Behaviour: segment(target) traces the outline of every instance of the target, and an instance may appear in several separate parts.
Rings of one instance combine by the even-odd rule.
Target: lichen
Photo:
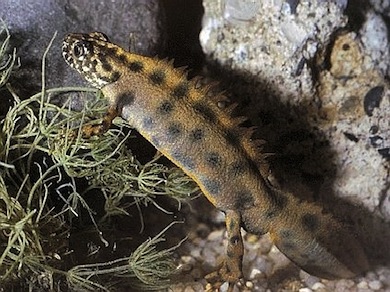
[[[81,234],[92,231],[104,246],[122,239],[117,231],[117,238],[106,239],[103,228],[116,229],[110,223],[112,218],[128,216],[128,206],[136,204],[139,210],[144,206],[152,204],[163,210],[155,199],[159,196],[168,196],[180,202],[198,192],[196,185],[180,170],[162,165],[155,158],[144,164],[140,163],[125,144],[132,131],[122,120],[117,121],[115,129],[111,129],[101,137],[83,139],[80,128],[87,123],[99,123],[94,117],[101,117],[107,106],[96,89],[76,87],[45,88],[45,58],[50,46],[43,56],[42,71],[42,91],[22,100],[16,93],[9,78],[19,65],[14,48],[9,55],[9,32],[3,23],[0,35],[5,34],[5,38],[0,44],[0,100],[12,96],[12,104],[5,116],[0,116],[0,285],[11,290],[25,289],[34,290],[110,290],[128,286],[152,290],[165,288],[176,269],[172,256],[172,248],[157,250],[157,244],[164,240],[165,229],[127,254],[108,261],[99,257],[99,250],[94,255],[94,262],[87,264],[76,257],[72,258],[71,241]],[[82,113],[72,109],[71,96],[63,104],[54,102],[58,96],[74,92],[90,96]],[[99,216],[84,196],[91,191],[99,193],[104,206],[104,211]],[[91,222],[77,229],[72,224],[77,220]]]

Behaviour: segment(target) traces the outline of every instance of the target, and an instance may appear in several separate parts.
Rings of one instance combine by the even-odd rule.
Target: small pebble
[[[371,280],[368,284],[369,288],[371,288],[373,290],[378,290],[382,288],[382,283],[380,281],[376,280],[372,281]]]
[[[379,279],[384,285],[385,286],[390,287],[390,271],[388,269],[382,268],[383,269],[379,269],[378,275],[379,273]]]
[[[303,288],[299,289],[299,292],[312,292],[312,290],[308,288]]]
[[[224,230],[216,230],[212,232],[208,235],[207,240],[210,241],[221,240],[223,237]]]
[[[203,258],[205,262],[211,263],[215,262],[216,253],[211,249],[209,248],[205,248],[202,252],[202,258]]]
[[[190,253],[190,254],[193,258],[198,259],[201,257],[201,250],[197,248],[196,249],[192,249]]]
[[[220,291],[223,292],[228,291],[228,283],[227,282],[223,283],[220,287]]]
[[[181,257],[181,261],[186,264],[191,264],[195,263],[195,259],[191,256],[189,256],[185,255]]]
[[[249,281],[246,281],[245,283],[245,287],[251,289],[253,289],[254,285],[253,282]]]
[[[366,281],[362,281],[358,283],[357,286],[359,289],[367,289],[368,287],[368,283]]]
[[[345,279],[341,279],[335,283],[336,285],[336,290],[339,291],[349,291],[355,284],[353,280]]]
[[[251,249],[247,251],[245,255],[246,260],[250,262],[254,261],[258,256],[258,251],[254,249]]]
[[[180,270],[181,273],[188,273],[192,270],[193,266],[190,264],[182,264],[177,266],[178,270]]]
[[[212,222],[216,224],[220,223],[224,224],[225,222],[225,216],[223,212],[217,211],[219,212],[215,212],[215,215],[211,217]]]
[[[263,273],[259,270],[255,268],[251,270],[249,277],[249,279],[255,279],[256,277],[257,276],[262,274]]]
[[[315,291],[324,289],[325,291],[326,287],[323,283],[319,282],[318,282],[314,284],[313,283],[312,289]]]
[[[311,289],[314,284],[318,283],[319,279],[318,277],[313,276],[302,270],[300,272],[300,277],[307,287],[308,285]]]

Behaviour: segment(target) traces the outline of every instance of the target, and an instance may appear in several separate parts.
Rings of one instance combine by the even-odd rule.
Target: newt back
[[[120,115],[163,154],[179,167],[196,182],[211,203],[226,214],[227,228],[229,240],[226,262],[220,273],[222,280],[234,283],[242,276],[241,263],[243,251],[240,226],[255,234],[270,233],[272,239],[279,249],[303,269],[312,274],[325,278],[351,277],[367,268],[367,261],[361,247],[345,226],[314,204],[300,201],[291,194],[276,189],[262,176],[267,167],[264,157],[256,143],[251,140],[252,129],[245,129],[239,126],[243,119],[231,117],[232,108],[222,109],[216,104],[225,97],[219,94],[210,97],[209,86],[201,86],[197,80],[188,80],[184,70],[174,68],[170,62],[131,53],[109,42],[107,37],[99,32],[90,34],[71,34],[66,37],[63,44],[63,55],[68,64],[77,70],[90,82],[101,90],[109,102],[111,111]]]

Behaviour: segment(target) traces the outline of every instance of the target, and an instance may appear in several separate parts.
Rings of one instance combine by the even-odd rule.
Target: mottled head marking
[[[95,32],[88,34],[68,34],[63,41],[62,49],[62,53],[65,60],[71,67],[75,69],[81,74],[95,87],[100,88],[108,84],[116,81],[120,77],[120,73],[114,70],[113,62],[115,61],[113,54],[121,49],[115,45],[109,42],[108,38],[102,33]]]

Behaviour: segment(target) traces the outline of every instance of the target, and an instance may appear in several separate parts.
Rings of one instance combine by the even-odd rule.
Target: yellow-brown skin
[[[172,64],[166,61],[130,53],[108,41],[107,37],[100,33],[71,34],[66,37],[63,44],[63,55],[68,64],[77,70],[89,81],[101,90],[110,103],[109,113],[100,127],[86,129],[86,135],[96,134],[107,129],[116,114],[120,115],[126,120],[162,153],[179,167],[196,182],[211,203],[226,214],[228,244],[226,260],[219,273],[214,273],[211,278],[234,285],[242,276],[241,270],[243,249],[240,227],[256,234],[263,234],[269,232],[274,243],[282,252],[303,269],[312,274],[324,278],[349,278],[367,269],[368,265],[362,248],[345,226],[330,215],[324,213],[321,207],[311,203],[299,201],[291,194],[276,189],[262,176],[267,166],[259,148],[250,138],[252,130],[245,130],[239,126],[243,119],[231,117],[231,109],[220,109],[216,103],[224,97],[220,95],[209,98],[209,87],[200,86],[196,80],[188,81],[183,70],[173,68]]]

